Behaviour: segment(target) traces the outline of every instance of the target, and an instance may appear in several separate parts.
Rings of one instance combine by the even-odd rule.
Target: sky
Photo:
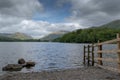
[[[50,33],[62,30],[67,31],[72,31],[78,29],[82,29],[94,26],[98,26],[109,22],[115,20],[120,19],[120,0],[0,0],[0,33],[10,33],[19,32],[28,34],[35,38],[39,38],[49,34]]]

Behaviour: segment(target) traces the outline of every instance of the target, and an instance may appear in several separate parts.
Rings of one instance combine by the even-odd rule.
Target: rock
[[[3,71],[20,71],[23,67],[23,65],[17,64],[9,64],[2,68]]]
[[[29,61],[28,63],[27,61],[25,67],[34,67],[35,66],[35,62]]]
[[[18,64],[25,64],[25,60],[22,58],[18,60]]]

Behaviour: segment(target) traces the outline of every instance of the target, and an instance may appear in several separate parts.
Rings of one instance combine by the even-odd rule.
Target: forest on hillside
[[[110,40],[116,38],[116,34],[119,33],[120,33],[120,29],[115,28],[114,30],[114,28],[110,28],[102,27],[103,28],[99,27],[94,28],[96,27],[91,27],[93,28],[81,29],[65,34],[63,37],[55,39],[54,41],[57,42],[61,42],[76,43],[96,43],[98,40],[103,41]]]

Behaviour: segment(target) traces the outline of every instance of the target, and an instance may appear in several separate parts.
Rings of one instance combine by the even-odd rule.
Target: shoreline
[[[21,73],[23,72],[8,74],[7,74],[0,76],[0,80],[120,80],[120,75],[117,73],[103,69],[102,69],[98,67],[86,67],[82,68],[70,69],[62,70],[46,71],[38,72]]]

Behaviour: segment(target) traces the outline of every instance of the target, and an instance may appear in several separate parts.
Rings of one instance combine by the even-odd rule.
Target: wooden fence
[[[120,74],[120,34],[117,34],[117,38],[115,39],[103,42],[99,42],[98,40],[98,43],[90,45],[84,46],[84,51],[83,62],[86,66],[86,63],[89,67],[91,65],[92,66],[96,65],[102,68],[110,70],[119,72]],[[113,43],[117,45],[117,49],[111,50],[105,50],[101,49],[103,48],[103,45],[108,44],[112,44]],[[103,61],[113,62],[117,62],[118,64],[118,68],[114,68],[106,66],[103,66]],[[109,58],[103,58],[103,54],[102,56],[103,52],[104,54],[109,53],[107,54],[117,53],[118,57],[117,59]],[[99,55],[97,56],[99,57],[95,58],[95,54]],[[98,51],[95,50],[96,48],[97,50]],[[98,64],[95,64],[96,63]]]

